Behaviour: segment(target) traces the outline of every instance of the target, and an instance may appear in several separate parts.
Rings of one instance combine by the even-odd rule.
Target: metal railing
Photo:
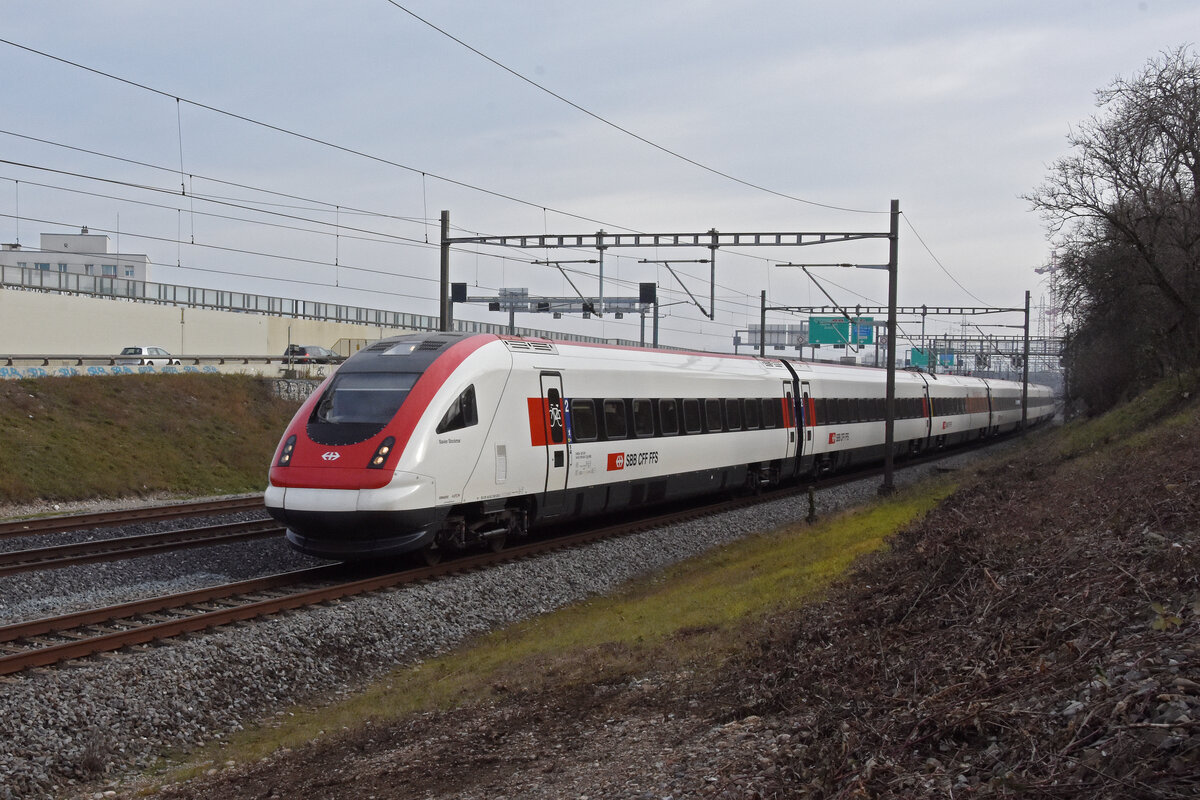
[[[0,265],[0,288],[67,294],[240,313],[252,313],[291,318],[338,322],[396,329],[435,331],[439,329],[439,318],[429,315],[256,294],[152,282],[120,277],[87,275],[34,268]],[[612,339],[518,327],[511,331],[514,335],[549,338],[558,340],[638,346],[634,340]],[[478,333],[510,334],[508,325],[454,319],[455,331]]]

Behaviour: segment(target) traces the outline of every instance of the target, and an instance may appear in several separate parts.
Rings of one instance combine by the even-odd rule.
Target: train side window
[[[653,411],[651,400],[646,399],[635,399],[631,401],[633,414],[634,432],[637,437],[646,437],[653,436],[654,432]]]
[[[700,433],[702,429],[700,409],[700,403],[698,399],[688,398],[682,399],[683,421],[683,426],[685,433],[692,434]]]
[[[570,405],[570,415],[572,432],[574,441],[593,441],[597,439],[598,433],[594,401],[590,399],[573,399]]]
[[[664,436],[675,435],[679,432],[679,424],[677,403],[675,399],[659,399],[659,410],[661,431]]]
[[[726,418],[728,426],[728,430],[734,431],[742,429],[741,401],[738,399],[725,399]]]
[[[436,433],[440,434],[468,427],[477,424],[478,418],[474,386],[470,385],[454,400],[436,428]]]
[[[603,413],[606,438],[610,440],[626,438],[627,432],[624,401],[620,399],[605,399],[603,403]]]
[[[709,432],[718,432],[722,431],[721,402],[719,399],[710,399],[704,400],[706,425]]]
[[[812,425],[821,425],[826,424],[827,415],[825,398],[813,398],[813,419],[810,421]]]
[[[777,422],[776,407],[779,401],[775,398],[767,398],[762,400],[762,427],[772,429],[777,427]]]
[[[746,429],[757,429],[761,427],[761,407],[760,402],[756,399],[747,399],[744,403],[744,418]]]

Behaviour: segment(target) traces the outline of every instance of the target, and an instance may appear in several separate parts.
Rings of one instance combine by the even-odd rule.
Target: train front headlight
[[[395,443],[394,437],[388,436],[378,447],[368,464],[368,468],[376,469],[380,469],[384,467],[393,448]]]
[[[296,443],[297,437],[294,433],[286,440],[276,466],[288,466],[290,462]]]

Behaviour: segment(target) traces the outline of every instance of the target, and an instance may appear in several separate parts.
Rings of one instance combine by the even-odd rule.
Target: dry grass
[[[216,760],[256,760],[281,748],[296,748],[329,732],[394,721],[415,713],[491,703],[506,697],[568,692],[595,684],[614,683],[649,670],[687,670],[700,676],[713,673],[744,646],[747,627],[769,614],[806,603],[841,576],[858,556],[880,548],[891,534],[918,519],[952,490],[942,482],[912,490],[863,510],[842,514],[811,526],[803,523],[746,539],[632,583],[614,596],[595,598],[485,636],[418,666],[401,669],[349,698],[319,708],[295,709],[272,723],[234,736],[230,742],[203,750],[170,776],[175,780],[189,778]]]
[[[297,405],[274,397],[268,381],[247,376],[185,374],[33,379],[0,382],[0,503],[83,500],[95,497],[124,497],[159,492],[196,495],[260,491],[265,484],[271,454]]]

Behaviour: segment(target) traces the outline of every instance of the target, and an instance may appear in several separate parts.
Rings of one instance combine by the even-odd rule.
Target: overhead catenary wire
[[[0,159],[0,162],[35,170],[47,171],[72,177],[103,182],[174,196],[179,194],[173,190],[109,178],[104,178],[71,171]],[[35,137],[31,137],[1,129],[0,133],[102,157],[175,174],[174,168],[134,160]],[[195,175],[191,177],[254,191],[325,206],[330,210],[343,211],[347,209],[333,203],[275,191],[240,183],[236,183],[201,175]],[[257,207],[265,204],[260,201],[236,198],[236,202],[229,202],[231,198],[192,192],[191,199],[207,200],[213,202],[222,202],[233,207],[265,214],[272,213]],[[356,213],[406,221],[418,221],[410,218],[361,209],[349,209]],[[366,231],[376,235],[383,236],[414,244],[421,244],[420,240],[377,231]],[[766,264],[769,260],[757,255],[728,250],[732,254],[754,259]],[[328,222],[283,214],[278,214],[287,218],[302,220],[325,226],[331,225]],[[454,225],[454,230],[479,235],[478,231],[469,231]],[[719,288],[737,292],[736,287],[718,284]],[[485,252],[481,254],[493,258],[505,258],[494,253]],[[247,220],[242,220],[252,224],[268,224]],[[698,277],[684,272],[690,278],[699,279]],[[750,297],[746,295],[748,308],[750,305]],[[127,202],[145,202],[143,201],[127,200]],[[63,188],[62,191],[78,191]],[[175,205],[168,208],[176,209]]]
[[[501,192],[424,170],[383,157],[274,124],[198,101],[190,99],[59,56],[0,37],[0,43],[163,97],[269,130],[381,164],[404,170],[414,174],[426,174],[446,183],[533,208],[547,208],[557,214],[589,223],[635,232],[628,228],[530,201]]]
[[[58,56],[1,38],[0,43],[173,100],[177,108],[177,118],[181,118],[181,104],[186,103],[195,107],[356,156],[422,175],[423,184],[427,176],[451,184],[513,202],[543,210],[543,215],[550,211],[563,216],[614,228],[636,232],[631,228],[554,208],[480,186],[433,173],[376,155],[187,98]],[[683,156],[619,126],[528,79],[434,26],[430,26],[513,74],[598,120],[672,156],[683,160],[697,167],[756,189],[795,201],[849,212],[879,214],[887,212],[861,210],[828,205],[785,194],[745,181]],[[933,253],[906,217],[910,228],[934,261],[964,292],[976,299]],[[184,170],[182,139],[182,124],[179,120],[181,193],[187,195],[191,192],[182,181]],[[396,7],[420,20],[424,24],[430,24],[397,3],[393,3]],[[428,225],[428,211],[425,207],[422,224]]]
[[[710,173],[752,189],[792,201],[825,209],[864,214],[881,214],[887,212],[849,208],[810,200],[769,188],[738,177],[698,161],[657,143],[618,124],[552,90],[499,61],[412,11],[395,0],[385,0],[390,4],[411,17],[506,72],[601,123],[641,142],[663,153]]]
[[[192,177],[212,183],[316,205],[327,209],[337,206],[344,213],[367,215],[424,225],[432,220],[393,214],[386,212],[369,210],[345,205],[344,202],[324,201],[243,183],[235,182],[193,172]],[[159,171],[175,174],[175,168],[133,159],[8,130],[0,129],[0,134],[115,161]],[[216,195],[204,195],[217,199],[244,202],[253,202],[260,205],[274,205],[305,210],[321,210],[317,208],[270,203]]]
[[[356,230],[387,237],[386,239],[377,239],[366,236],[357,236],[347,232],[348,228],[342,227],[340,236],[361,241],[421,248],[426,247],[432,249],[434,245],[427,245],[419,240],[358,228]],[[216,245],[204,245],[228,252],[313,265],[327,266],[328,262],[315,259],[304,259],[266,251]],[[136,204],[181,212],[178,207],[76,189],[26,181],[27,184]],[[258,220],[250,220],[235,216],[198,211],[194,214],[205,217],[230,220],[319,235],[330,235],[329,233],[296,226]],[[736,298],[721,296],[718,301],[723,310],[747,314],[756,308],[747,295],[722,284],[722,288],[736,293]],[[177,196],[173,190],[92,176],[46,168],[48,171],[155,192],[169,196]],[[332,224],[321,220],[313,220],[295,215],[266,211],[250,206],[221,202],[220,205],[232,206],[258,213],[267,214],[328,227],[339,225],[336,221]],[[391,277],[407,277],[432,283],[433,279],[421,275],[397,274],[394,269],[386,271],[367,268],[350,266],[349,269]],[[179,248],[184,244],[195,244],[194,239],[187,241],[179,234],[174,238],[131,233],[127,231],[127,235],[136,238],[161,241],[176,244]],[[512,256],[453,248],[461,252],[476,252],[476,255],[485,255],[491,258],[499,258],[503,261],[513,260]],[[610,279],[613,285],[636,288],[637,281],[623,280],[615,277]],[[845,287],[830,281],[830,283],[842,290],[871,302],[870,298],[860,295]],[[195,268],[199,271],[217,274],[241,274],[229,271]],[[388,292],[386,294],[417,299],[428,299],[419,295],[408,295],[404,293]],[[592,273],[581,270],[571,269],[572,273],[585,277],[592,277]],[[676,297],[679,293],[662,286],[661,290],[669,297]],[[736,330],[736,326],[721,322],[716,322],[716,326]],[[686,278],[700,280],[700,277],[681,270]],[[46,220],[47,224],[69,225],[69,223],[53,222]],[[275,276],[268,278],[264,278],[272,280],[288,280]],[[196,195],[196,199],[208,199],[203,195]],[[174,266],[190,269],[177,262]],[[320,282],[302,282],[320,286]],[[32,165],[17,165],[38,168]],[[8,179],[0,176],[0,180]]]
[[[194,247],[220,252],[254,256],[309,266],[330,267],[329,262],[256,250],[204,243],[197,243]],[[357,265],[342,264],[339,269],[391,278],[399,277],[431,284],[439,283],[437,277],[417,275],[398,275],[394,272]],[[185,269],[189,271],[223,275],[232,275],[244,277],[243,273],[191,265],[185,267],[151,260],[149,263],[155,266]],[[181,237],[172,238],[124,230],[121,235],[138,240],[146,240],[179,245],[190,244]],[[343,288],[427,301],[432,301],[435,297],[373,288],[348,286]],[[269,276],[258,276],[262,280],[278,281],[313,286],[327,286],[328,282],[291,277]],[[79,227],[70,222],[40,218],[29,218],[29,221],[45,225],[68,227]],[[113,233],[110,229],[93,226],[90,230],[101,233]],[[720,327],[732,328],[732,324],[716,323]],[[485,286],[480,288],[496,291],[498,287]],[[0,217],[12,217],[13,215],[0,213]],[[416,246],[425,247],[422,243],[416,242]],[[633,282],[620,281],[629,284]]]

